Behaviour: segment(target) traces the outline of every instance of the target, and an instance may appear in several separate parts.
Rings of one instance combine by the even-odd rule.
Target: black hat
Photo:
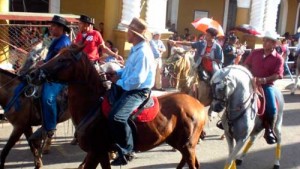
[[[50,22],[50,23],[54,23],[64,27],[65,31],[70,32],[70,29],[67,25],[67,20],[64,18],[60,16],[56,15],[54,15],[51,21]]]
[[[79,21],[80,20],[82,22],[92,24],[94,24],[94,18],[89,17],[85,15],[80,15]]]
[[[237,39],[237,36],[234,35],[230,35],[229,38],[229,40],[234,41]]]

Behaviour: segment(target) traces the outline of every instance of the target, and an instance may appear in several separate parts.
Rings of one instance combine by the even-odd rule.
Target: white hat
[[[268,30],[264,32],[263,37],[264,38],[266,38],[276,41],[278,40],[279,36],[275,31],[270,31]]]
[[[153,33],[153,37],[155,35],[160,35],[160,32],[158,31],[154,31]]]

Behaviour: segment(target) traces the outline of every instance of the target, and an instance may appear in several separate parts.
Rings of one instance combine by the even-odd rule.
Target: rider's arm
[[[188,46],[192,46],[193,42],[185,41],[177,41],[169,40],[169,43],[172,45],[181,45]]]

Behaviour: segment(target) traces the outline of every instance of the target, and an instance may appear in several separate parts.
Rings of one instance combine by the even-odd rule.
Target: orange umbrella
[[[224,36],[224,32],[220,24],[216,21],[212,19],[204,17],[205,18],[198,19],[194,21],[191,23],[195,28],[196,29],[200,31],[205,33],[208,28],[213,28],[217,30],[218,32],[217,36]]]

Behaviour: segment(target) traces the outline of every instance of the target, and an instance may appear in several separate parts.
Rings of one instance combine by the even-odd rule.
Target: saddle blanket
[[[136,116],[136,120],[139,122],[147,122],[151,121],[155,118],[158,113],[159,109],[159,103],[157,97],[150,97],[152,98],[154,103],[153,106],[145,108],[143,108],[142,112]],[[111,106],[107,97],[104,97],[104,100],[102,102],[102,111],[105,117],[108,118],[110,110],[111,110]],[[131,115],[133,115],[138,112],[138,109],[137,109],[133,111]]]

